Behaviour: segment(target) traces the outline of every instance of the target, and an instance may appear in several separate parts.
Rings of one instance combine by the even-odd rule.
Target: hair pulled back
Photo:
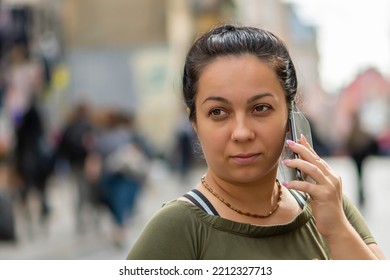
[[[195,100],[198,88],[198,82],[203,69],[219,57],[228,56],[232,55],[237,56],[245,54],[250,54],[255,56],[268,65],[276,74],[285,92],[286,101],[289,109],[291,103],[294,101],[297,90],[297,82],[296,71],[286,46],[283,41],[270,32],[265,30],[253,27],[241,27],[230,25],[223,25],[217,27],[202,35],[194,42],[187,55],[185,61],[183,75],[183,95],[185,103],[189,110],[189,117],[190,121],[196,121],[196,115]]]

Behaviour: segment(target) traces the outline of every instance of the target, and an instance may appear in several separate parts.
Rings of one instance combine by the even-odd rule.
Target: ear
[[[192,127],[196,134],[198,134],[197,130],[197,126],[195,122],[193,120],[191,123]]]
[[[192,127],[196,134],[197,134],[197,127],[195,121],[191,121],[191,123]],[[186,109],[186,111],[189,117],[190,113],[190,110],[187,106]]]

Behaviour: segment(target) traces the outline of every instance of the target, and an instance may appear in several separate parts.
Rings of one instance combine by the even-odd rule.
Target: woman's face
[[[275,73],[263,62],[252,55],[241,55],[239,56],[228,56],[216,59],[204,69],[200,77],[196,99],[196,120],[193,125],[197,133],[206,160],[210,171],[220,178],[241,182],[253,182],[267,175],[272,176],[276,175],[278,160],[284,145],[284,141],[287,128],[288,111],[285,99],[284,91]]]

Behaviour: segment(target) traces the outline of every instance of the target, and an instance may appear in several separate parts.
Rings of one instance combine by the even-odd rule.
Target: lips
[[[245,165],[254,163],[261,154],[259,153],[250,153],[246,154],[238,154],[230,157],[236,163],[241,165]]]

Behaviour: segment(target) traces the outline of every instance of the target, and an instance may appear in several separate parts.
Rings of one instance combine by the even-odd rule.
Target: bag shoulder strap
[[[198,207],[210,215],[219,216],[219,215],[215,208],[214,207],[206,197],[199,191],[195,189],[193,189],[182,196],[188,199]],[[303,209],[306,203],[308,198],[307,197],[304,193],[297,191],[298,190],[289,189],[290,192],[294,197],[297,201],[300,207]]]
[[[216,210],[207,198],[199,191],[195,189],[193,189],[182,196],[188,199],[198,207],[210,215],[219,216],[218,212]]]
[[[297,201],[300,207],[303,209],[308,199],[308,197],[303,193],[299,191],[293,189],[289,189],[290,192],[294,197]]]

